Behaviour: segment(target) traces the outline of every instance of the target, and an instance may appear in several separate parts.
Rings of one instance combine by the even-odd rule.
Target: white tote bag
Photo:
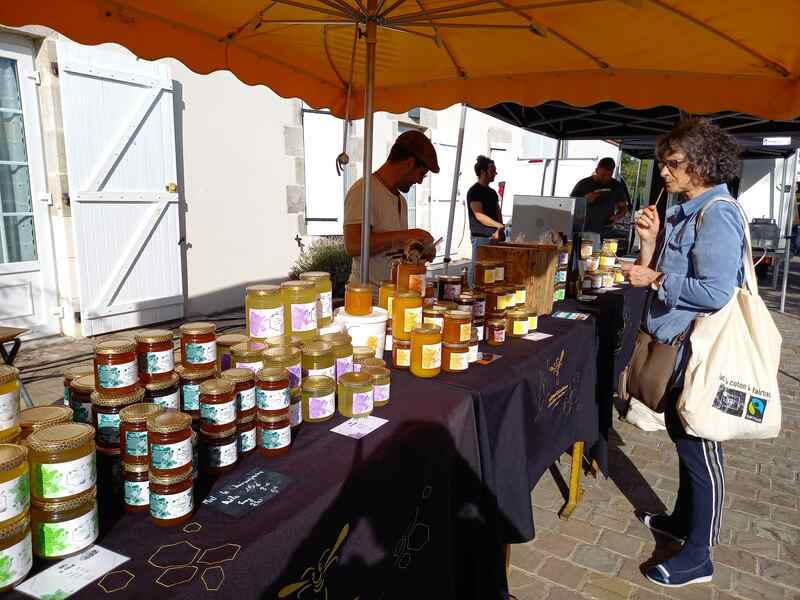
[[[716,312],[698,317],[690,336],[691,354],[686,368],[684,387],[677,403],[678,411],[688,434],[715,441],[738,439],[762,439],[778,437],[781,426],[781,407],[777,375],[780,359],[782,338],[766,306],[759,295],[746,217],[738,203],[733,203],[743,216],[746,246],[745,267],[745,287],[737,289],[729,303]],[[714,202],[729,200],[715,199],[704,207],[703,212]],[[702,223],[702,211],[699,217]]]
[[[657,413],[635,398],[631,397],[624,420],[643,431],[650,432],[655,431],[666,430],[664,413]]]

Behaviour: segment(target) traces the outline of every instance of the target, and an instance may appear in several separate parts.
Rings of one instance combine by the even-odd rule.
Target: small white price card
[[[536,331],[528,334],[522,338],[530,341],[538,341],[546,339],[553,336],[550,334]]]
[[[369,415],[371,416],[353,418],[331,429],[330,431],[356,439],[360,439],[377,429],[389,421],[389,420]]]

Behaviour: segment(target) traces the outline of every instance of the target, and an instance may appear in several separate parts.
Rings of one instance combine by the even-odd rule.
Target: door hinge
[[[53,202],[52,195],[51,193],[44,193],[40,195],[39,200],[44,203],[45,203],[49,206],[53,206]]]
[[[63,306],[59,306],[57,307],[53,307],[51,310],[51,314],[59,318],[64,318],[65,314],[65,311]]]
[[[39,86],[40,84],[41,86],[41,79],[40,72],[38,71],[33,71],[27,75],[28,78],[34,81],[35,85]]]

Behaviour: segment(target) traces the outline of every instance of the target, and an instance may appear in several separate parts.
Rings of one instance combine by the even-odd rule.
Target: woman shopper
[[[745,224],[738,208],[728,191],[726,183],[739,173],[739,149],[733,139],[718,127],[702,119],[687,117],[657,143],[657,155],[667,191],[680,194],[681,203],[667,210],[663,231],[655,204],[646,208],[635,223],[641,242],[641,253],[636,263],[622,266],[632,286],[653,288],[643,328],[660,343],[671,343],[677,339],[685,339],[697,315],[713,312],[725,306],[744,280],[743,249]],[[675,556],[649,569],[645,577],[661,586],[674,587],[710,581],[713,573],[709,547],[718,543],[725,488],[722,448],[719,443],[687,434],[677,413],[676,402],[682,389],[684,374],[691,347],[682,342],[667,390],[665,417],[668,432],[676,447],[679,459],[679,491],[672,514],[641,513],[638,517],[652,530],[684,543]]]

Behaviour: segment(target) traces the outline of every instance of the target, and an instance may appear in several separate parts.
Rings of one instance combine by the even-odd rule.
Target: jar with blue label
[[[130,464],[122,462],[123,480],[123,493],[125,508],[128,512],[149,512],[149,466],[146,464]]]
[[[23,581],[31,569],[33,560],[30,521],[30,517],[26,514],[20,519],[0,526],[0,567],[0,592],[8,591]]]
[[[180,379],[180,411],[190,415],[198,419],[200,415],[200,385],[204,382],[214,378],[216,373],[214,369],[210,369],[203,371],[190,371],[180,365],[176,367],[176,372]]]
[[[150,464],[150,472],[160,477],[171,476],[191,471],[193,454],[192,441],[191,416],[181,412],[166,411],[149,417],[147,422]]]
[[[237,407],[234,383],[225,379],[218,378],[203,382],[200,387],[200,411],[201,427],[204,432],[219,433],[235,426],[237,419]]]
[[[181,410],[179,385],[180,383],[180,377],[174,372],[169,374],[169,378],[162,380],[149,383],[144,385],[145,392],[144,401],[156,404],[166,410]]]
[[[92,405],[91,396],[95,389],[95,378],[93,374],[84,376],[77,377],[71,380],[70,385],[70,407],[73,412],[73,421],[93,425]]]
[[[109,449],[118,449],[120,445],[120,413],[125,407],[143,402],[145,391],[141,388],[137,388],[133,393],[122,396],[110,397],[101,397],[97,391],[92,394],[92,405],[94,425],[97,433],[96,441],[98,447]]]
[[[251,416],[255,417],[256,409],[256,397],[255,378],[254,373],[249,369],[235,368],[224,371],[220,374],[222,378],[233,383],[235,387],[235,391],[237,406],[237,415],[239,420]]]
[[[93,381],[94,367],[87,365],[82,365],[80,366],[70,367],[64,371],[63,376],[64,395],[63,400],[65,406],[71,406],[71,389],[70,385],[73,380],[81,377],[92,376]],[[92,382],[92,389],[89,391],[94,391],[94,382]]]
[[[257,419],[257,434],[259,449],[262,455],[268,458],[273,458],[286,454],[289,450],[291,443],[291,430],[288,410],[282,414],[273,416],[258,414]]]
[[[284,412],[289,408],[290,400],[289,375],[286,368],[262,368],[257,374],[256,395],[257,415],[273,416]]]
[[[110,339],[96,344],[94,360],[95,372],[95,383],[96,391],[102,395],[122,395],[134,392],[138,385],[138,368],[134,341],[119,339]]]
[[[173,333],[168,330],[153,329],[143,331],[135,335],[139,378],[141,382],[146,383],[168,379],[175,366],[173,340]]]
[[[183,525],[191,519],[194,508],[194,502],[192,474],[191,469],[184,473],[174,475],[160,476],[151,472],[149,476],[149,510],[151,519],[154,524],[161,527],[171,527]]]
[[[149,417],[161,413],[165,409],[154,403],[143,402],[123,408],[120,412],[120,432],[119,436],[122,462],[129,464],[149,464],[149,451],[147,421]]]
[[[181,336],[181,361],[185,369],[191,371],[204,371],[216,368],[217,357],[216,324],[208,322],[195,322],[182,324],[180,328]]]
[[[257,448],[257,435],[255,415],[240,419],[237,423],[238,451],[240,459],[251,454]]]
[[[238,461],[238,443],[237,428],[235,424],[233,427],[220,431],[212,432],[201,429],[201,442],[202,453],[201,468],[204,473],[213,476],[218,476],[231,471],[235,468]]]

